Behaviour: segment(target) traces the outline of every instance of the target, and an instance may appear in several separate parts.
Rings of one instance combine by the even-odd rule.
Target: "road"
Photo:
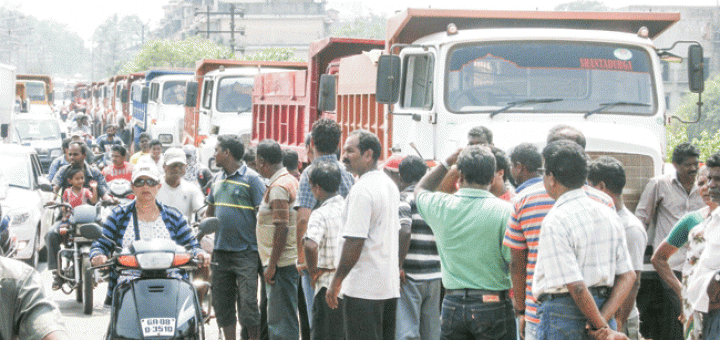
[[[52,283],[52,274],[46,268],[46,263],[40,263],[40,271],[44,288],[49,297],[59,305],[68,334],[72,340],[87,340],[100,339],[104,338],[109,323],[110,313],[110,309],[102,307],[107,289],[107,283],[102,283],[97,286],[94,291],[94,308],[91,316],[83,314],[81,303],[76,302],[75,297],[75,291],[68,295],[60,291],[54,291],[51,289]],[[213,318],[205,327],[205,333],[206,339],[218,339],[218,328]]]

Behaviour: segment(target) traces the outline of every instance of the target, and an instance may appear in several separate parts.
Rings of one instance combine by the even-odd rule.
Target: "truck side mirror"
[[[704,72],[703,49],[700,44],[689,45],[688,52],[688,56],[687,60],[688,64],[688,82],[690,91],[694,93],[702,93],[704,90]]]
[[[320,78],[320,82],[318,100],[318,111],[329,112],[335,111],[336,103],[336,90],[337,76],[333,75],[323,74]]]
[[[20,107],[20,112],[23,113],[27,113],[28,111],[28,100],[21,100]]]
[[[54,102],[54,95],[55,95],[54,91],[53,91],[49,93],[49,102],[52,102],[50,103]]]
[[[122,89],[121,94],[121,102],[124,103],[128,103],[129,92],[128,89]]]
[[[191,81],[187,83],[187,85],[185,103],[185,107],[195,107],[197,103],[197,101],[199,86],[198,82],[194,81]]]
[[[0,138],[7,138],[9,135],[9,124],[1,124],[0,127]]]
[[[146,104],[148,103],[149,99],[149,89],[148,87],[144,87],[142,88],[141,97],[141,103]]]
[[[378,60],[376,90],[376,102],[383,104],[393,104],[397,102],[399,97],[400,73],[400,57],[393,55],[381,55]]]

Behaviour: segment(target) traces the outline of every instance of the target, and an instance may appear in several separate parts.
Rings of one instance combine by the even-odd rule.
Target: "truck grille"
[[[623,199],[625,204],[630,211],[634,212],[640,198],[649,180],[653,177],[655,172],[652,157],[646,155],[642,155],[622,153],[588,152],[591,159],[595,159],[600,156],[609,156],[615,158],[623,164],[626,174],[626,184],[623,193]]]

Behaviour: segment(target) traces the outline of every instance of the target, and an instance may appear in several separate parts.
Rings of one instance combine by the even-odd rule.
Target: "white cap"
[[[165,165],[171,165],[175,163],[187,164],[185,152],[179,148],[174,147],[166,150],[164,154]]]
[[[154,162],[142,159],[133,167],[132,178],[133,183],[138,177],[145,176],[158,181],[160,180],[160,174],[156,164]]]

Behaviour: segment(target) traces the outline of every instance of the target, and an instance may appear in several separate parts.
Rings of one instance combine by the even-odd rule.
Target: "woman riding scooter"
[[[206,268],[209,264],[210,258],[200,247],[187,223],[186,218],[176,209],[156,202],[156,196],[160,187],[160,175],[156,165],[151,162],[141,161],[134,167],[132,175],[132,183],[135,199],[129,203],[115,208],[105,221],[103,233],[106,238],[100,238],[94,242],[90,254],[92,265],[97,266],[104,264],[114,249],[114,244],[123,248],[130,247],[135,240],[170,239],[183,246],[191,248],[193,254]],[[112,301],[112,292],[117,282],[117,274],[111,273],[105,305],[110,305]]]

